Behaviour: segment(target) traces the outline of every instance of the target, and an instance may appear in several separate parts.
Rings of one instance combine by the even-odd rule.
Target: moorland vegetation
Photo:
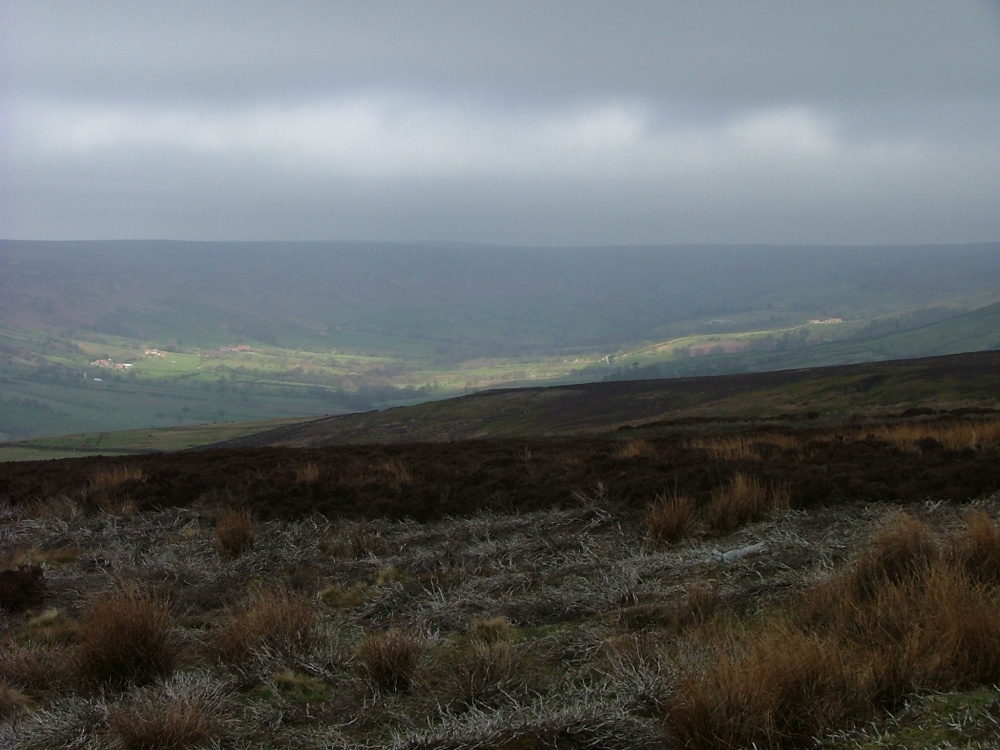
[[[993,402],[980,413],[920,413],[839,425],[759,427],[642,435],[293,448],[231,448],[152,455],[2,464],[0,517],[0,745],[23,748],[504,748],[869,748],[992,747],[1000,712],[1000,494],[1000,422]]]

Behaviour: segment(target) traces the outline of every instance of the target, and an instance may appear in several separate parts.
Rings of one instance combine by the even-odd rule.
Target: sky
[[[597,245],[697,243],[892,244],[1000,241],[1000,0],[732,0],[454,0],[194,1],[0,0],[0,237],[23,239],[138,239],[439,241],[521,245]]]

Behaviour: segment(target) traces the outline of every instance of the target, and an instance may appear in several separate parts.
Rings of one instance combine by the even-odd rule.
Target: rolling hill
[[[748,374],[688,378],[590,383],[552,387],[492,390],[466,396],[376,412],[320,418],[221,443],[217,447],[250,446],[310,447],[350,443],[444,442],[462,440],[585,436],[694,431],[727,425],[834,424],[924,409],[960,409],[990,404],[1000,408],[1000,351],[910,360]]]
[[[493,387],[761,371],[979,350],[996,346],[997,297],[1000,293],[999,245],[868,247],[683,246],[576,248],[524,248],[434,244],[346,243],[52,242],[0,241],[0,440],[346,413],[410,404]],[[837,325],[810,324],[816,318],[841,320]]]

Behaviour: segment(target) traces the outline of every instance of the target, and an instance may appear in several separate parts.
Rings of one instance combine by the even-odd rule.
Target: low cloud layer
[[[885,243],[989,241],[1000,235],[1000,11],[995,3],[621,3],[243,3],[14,3],[0,0],[4,39],[0,235],[25,238],[330,239],[450,240],[520,244],[596,244],[702,242]]]

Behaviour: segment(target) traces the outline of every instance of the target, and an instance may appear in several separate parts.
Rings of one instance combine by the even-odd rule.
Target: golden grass
[[[941,423],[926,423],[920,422],[881,426],[865,432],[861,437],[870,437],[896,446],[903,450],[918,451],[932,440],[949,450],[958,451],[969,449],[995,448],[1000,445],[1000,419],[987,419],[985,420],[966,420]]]
[[[506,617],[499,616],[488,618],[479,618],[472,620],[469,624],[469,634],[476,641],[483,643],[494,643],[512,641],[517,637],[518,630]]]
[[[75,686],[78,680],[71,653],[67,648],[34,642],[27,645],[9,644],[0,650],[0,680],[16,686],[21,691],[30,697],[38,699]]]
[[[976,580],[987,585],[1000,586],[1000,522],[984,510],[979,508],[972,508],[966,512],[962,525],[952,533],[948,545],[948,555],[954,562]]]
[[[624,460],[643,457],[650,458],[655,458],[658,454],[656,447],[647,440],[640,438],[634,438],[616,443],[612,451],[613,458]]]
[[[315,641],[315,626],[319,618],[311,600],[300,594],[281,589],[258,589],[253,592],[239,609],[230,611],[222,625],[210,634],[208,648],[211,655],[223,662],[239,666],[254,656],[256,652],[265,650],[274,654],[290,656],[306,651]]]
[[[847,571],[809,591],[797,607],[760,621],[743,630],[705,629],[699,657],[682,663],[676,686],[662,713],[666,732],[678,746],[700,750],[751,747],[805,747],[828,731],[896,707],[916,691],[955,691],[1000,680],[1000,591],[996,569],[968,570],[970,549],[990,560],[1000,560],[1000,537],[996,521],[972,511],[963,527],[944,537],[937,536],[925,522],[905,514],[892,515]]]
[[[252,549],[256,545],[257,529],[255,519],[249,511],[236,508],[230,508],[221,512],[216,520],[215,531],[216,548],[223,557],[234,559],[239,557]]]
[[[657,496],[656,500],[647,508],[644,521],[646,529],[653,541],[670,544],[676,543],[688,536],[696,524],[697,516],[697,506],[692,497],[676,493],[670,495],[662,494]]]
[[[718,436],[693,438],[686,443],[687,448],[705,451],[709,456],[717,460],[735,461],[740,460],[760,460],[760,455],[758,449],[759,440],[754,437],[742,435],[734,436]]]
[[[296,465],[294,470],[295,480],[298,484],[314,484],[319,481],[321,474],[320,467],[314,462],[306,462],[308,463]]]
[[[736,472],[727,483],[713,491],[709,501],[701,511],[708,528],[717,533],[727,533],[747,523],[763,519],[773,512],[787,509],[790,504],[790,496],[786,487],[778,485],[771,485],[741,472]]]
[[[719,636],[705,645],[705,668],[692,666],[682,670],[676,687],[664,710],[664,720],[668,733],[680,746],[694,750],[734,750],[752,747],[808,747],[813,738],[865,712],[865,692],[858,683],[861,672],[856,657],[834,640],[786,628],[778,628],[749,640],[735,641]]]
[[[852,569],[842,578],[855,599],[865,600],[873,598],[887,585],[911,581],[923,574],[939,557],[939,547],[932,527],[927,523],[909,514],[900,512],[891,515],[883,523],[866,550],[856,558]]]
[[[111,490],[119,487],[128,482],[146,482],[147,476],[143,470],[125,465],[116,465],[98,469],[90,477],[89,486],[90,492],[99,492]]]
[[[359,673],[373,691],[379,693],[406,692],[412,685],[423,650],[421,643],[414,637],[399,630],[392,629],[387,631],[369,635],[357,644],[355,652]]]
[[[20,690],[2,679],[0,679],[0,721],[8,719],[33,708],[34,702]]]
[[[203,698],[183,696],[150,700],[134,700],[125,705],[111,706],[108,717],[109,728],[123,750],[182,750],[212,746],[223,735],[225,727],[215,707]]]
[[[180,652],[171,632],[173,622],[166,602],[163,598],[134,587],[126,587],[98,597],[89,606],[80,617],[77,667],[81,678],[86,682],[116,689],[132,684],[142,685],[170,675],[178,664]]]

